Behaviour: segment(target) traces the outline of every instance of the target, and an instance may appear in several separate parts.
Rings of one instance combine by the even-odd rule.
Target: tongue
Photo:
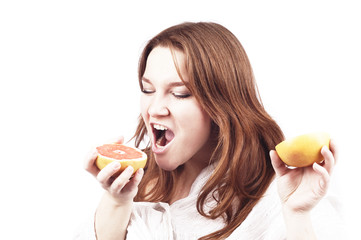
[[[168,142],[169,142],[174,138],[174,134],[171,130],[167,130],[165,133],[165,137]]]

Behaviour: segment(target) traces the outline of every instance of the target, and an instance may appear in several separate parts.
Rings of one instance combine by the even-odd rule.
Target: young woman
[[[231,32],[219,24],[199,22],[176,25],[160,33],[148,42],[141,56],[139,66],[139,81],[141,92],[141,117],[135,136],[136,147],[143,141],[149,142],[147,149],[148,161],[145,169],[139,169],[133,177],[131,166],[115,179],[111,176],[120,168],[119,163],[110,164],[101,171],[94,165],[96,155],[86,160],[86,170],[94,175],[106,191],[95,214],[95,223],[89,231],[92,238],[103,239],[278,239],[310,239],[323,238],[330,239],[338,233],[337,215],[329,202],[324,199],[335,163],[335,145],[331,142],[330,150],[325,146],[321,152],[324,158],[323,165],[315,164],[307,168],[288,169],[280,160],[273,147],[284,139],[281,129],[265,110],[260,100],[250,63],[241,44]]]

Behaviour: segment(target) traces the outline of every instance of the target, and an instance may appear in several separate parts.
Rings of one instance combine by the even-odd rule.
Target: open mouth
[[[166,127],[162,125],[157,124],[153,124],[153,128],[154,142],[156,146],[157,147],[159,148],[164,147],[172,141],[174,137],[174,133],[169,129]]]

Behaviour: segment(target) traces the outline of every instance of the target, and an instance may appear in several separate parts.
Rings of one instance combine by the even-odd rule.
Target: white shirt
[[[191,240],[196,239],[216,231],[225,226],[222,218],[214,220],[201,216],[196,209],[197,198],[200,191],[212,173],[214,167],[210,166],[203,170],[192,185],[189,195],[185,198],[179,200],[170,205],[166,203],[135,202],[133,208],[129,224],[127,230],[127,240]],[[286,239],[286,231],[281,209],[281,203],[277,191],[277,186],[275,180],[244,221],[226,240],[277,240]],[[328,196],[321,200],[319,204],[313,209],[311,215],[314,228],[318,239],[345,239],[342,222],[338,211],[338,207],[334,198]],[[79,233],[75,236],[74,240],[95,240],[94,225],[92,220],[87,226],[83,227]],[[206,210],[211,208],[214,202],[208,202],[206,206]]]

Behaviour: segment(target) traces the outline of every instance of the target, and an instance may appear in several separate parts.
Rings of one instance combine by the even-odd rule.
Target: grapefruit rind
[[[98,154],[95,164],[100,169],[102,169],[110,163],[116,161],[118,161],[121,165],[120,170],[119,168],[119,173],[125,170],[128,166],[132,166],[134,170],[133,173],[134,173],[140,168],[144,168],[146,164],[147,160],[147,155],[139,149],[127,146],[125,147],[130,148],[137,151],[137,152],[141,153],[141,157],[132,159],[124,159],[120,160],[113,158],[105,156],[99,153]],[[118,145],[122,145],[120,144],[115,144]]]
[[[320,133],[314,133],[301,135],[290,139],[287,139],[275,146],[275,148],[281,160],[287,165],[293,167],[306,167],[311,165],[315,162],[320,163],[323,161],[323,157],[321,153],[322,146],[326,146],[329,148],[330,137],[328,133]]]

